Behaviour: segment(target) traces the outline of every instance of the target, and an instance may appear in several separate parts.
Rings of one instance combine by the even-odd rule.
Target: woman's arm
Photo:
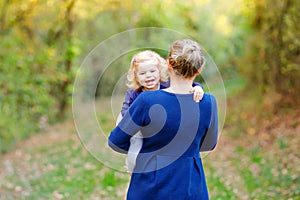
[[[145,111],[146,107],[144,102],[143,102],[142,98],[139,97],[134,101],[125,114],[123,118],[117,126],[116,128],[112,130],[108,139],[108,145],[113,149],[118,152],[123,153],[127,153],[128,150],[130,145],[130,140],[132,137],[134,135],[140,130],[143,124],[144,117],[146,112]]]
[[[204,139],[202,143],[200,148],[200,152],[213,150],[215,147],[217,143],[218,137],[218,112],[216,100],[214,96],[212,95],[210,95],[211,101],[211,109],[212,109],[210,125],[208,129]]]

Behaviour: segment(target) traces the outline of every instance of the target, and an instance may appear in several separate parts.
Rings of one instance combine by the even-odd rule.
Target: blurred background
[[[204,160],[211,199],[300,199],[299,173],[300,115],[300,3],[295,0],[231,0],[227,1],[215,0],[198,1],[194,0],[179,1],[161,0],[144,1],[130,0],[126,1],[112,0],[1,0],[0,5],[0,140],[1,163],[0,199],[28,198],[33,199],[122,199],[126,191],[129,175],[107,169],[85,152],[78,140],[72,119],[71,103],[73,86],[76,74],[85,57],[96,45],[114,35],[132,28],[155,27],[172,29],[185,34],[197,40],[212,58],[218,67],[223,78],[227,95],[227,111],[224,128],[218,148]],[[127,71],[133,51],[128,56],[117,63],[119,67],[102,79],[96,93],[97,98],[109,98],[116,83],[122,74]],[[99,121],[105,126],[104,131],[109,132],[114,126],[114,119],[104,113],[98,115]],[[110,107],[105,104],[101,101],[99,107]],[[136,39],[145,41],[146,35]],[[96,58],[92,63],[98,63],[102,61]]]

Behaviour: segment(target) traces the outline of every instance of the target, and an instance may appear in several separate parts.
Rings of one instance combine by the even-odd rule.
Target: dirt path
[[[69,134],[74,131],[74,126],[71,120],[67,122],[48,127],[45,129],[44,133],[37,134],[26,140],[21,142],[11,151],[5,154],[0,156],[1,163],[0,168],[0,199],[13,199],[20,194],[22,196],[26,196],[26,193],[30,191],[31,187],[27,177],[34,176],[38,177],[44,171],[51,170],[51,165],[47,166],[43,169],[41,169],[38,163],[39,159],[41,162],[43,158],[43,153],[42,149],[47,149],[56,144],[62,143],[69,140],[73,141],[75,144],[80,145],[80,143],[77,139],[75,134]],[[16,177],[16,179],[19,179],[19,184],[15,185],[12,177]]]
[[[265,120],[262,127],[256,132],[249,131],[235,138],[231,135],[232,127],[225,127],[222,133],[217,149],[206,157],[203,164],[215,170],[213,171],[207,170],[207,176],[219,178],[226,189],[232,190],[235,195],[244,200],[251,199],[248,183],[243,176],[242,169],[248,170],[255,175],[261,171],[260,166],[252,161],[249,152],[259,147],[259,154],[264,156],[273,162],[279,162],[278,167],[274,168],[273,174],[281,174],[288,173],[287,176],[293,176],[294,180],[299,180],[300,168],[300,156],[299,152],[300,140],[300,109],[289,115],[283,115],[274,117],[272,121]],[[68,151],[68,148],[76,149],[86,155],[88,154],[81,145],[76,133],[73,121],[69,120],[61,124],[59,124],[47,128],[44,133],[35,135],[25,141],[19,143],[15,149],[8,153],[1,156],[0,175],[0,199],[13,199],[20,196],[27,197],[34,189],[28,180],[34,180],[41,176],[44,172],[51,171],[57,167],[53,164],[47,164],[47,156],[46,151],[52,151],[58,154],[62,154]],[[53,199],[63,199],[66,195],[61,194],[56,190],[52,192]],[[211,194],[217,196],[219,188],[212,189]],[[94,169],[94,164],[83,166],[83,169],[90,167]],[[104,192],[102,188],[99,188],[98,193]],[[298,188],[292,184],[292,186],[297,192]],[[243,153],[238,153],[239,149],[242,149]],[[250,157],[244,156],[240,156],[245,153]],[[70,143],[70,146],[65,146],[65,143]],[[104,193],[102,199],[110,199],[105,197]],[[125,195],[121,192],[119,196]],[[52,145],[57,147],[52,149]],[[284,194],[284,190],[279,192]],[[126,184],[121,186],[125,188]],[[43,164],[38,163],[43,161]]]

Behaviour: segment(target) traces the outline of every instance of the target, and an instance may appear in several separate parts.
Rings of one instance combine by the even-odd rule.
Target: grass
[[[57,129],[54,133],[43,135],[39,135],[38,141],[48,138],[48,141],[39,143],[29,140],[18,148],[13,152],[2,157],[0,189],[1,199],[98,199],[122,199],[125,193],[129,177],[129,175],[112,170],[104,166],[90,155],[81,145],[74,129],[69,133],[63,133],[64,129]],[[56,135],[55,139],[49,137],[51,135]]]
[[[268,150],[250,143],[250,147],[243,147],[239,146],[235,147],[224,147],[225,143],[221,143],[219,148],[204,159],[203,164],[204,162],[208,185],[212,199],[255,199],[259,200],[270,199],[291,199],[295,200],[300,199],[299,172],[299,159],[292,157],[284,159],[285,153],[281,151],[279,146],[274,145],[272,150]],[[294,162],[294,165],[287,165],[287,161],[283,161],[288,159],[288,162]],[[269,155],[273,153],[273,157]]]
[[[235,104],[235,109],[229,109],[228,115],[229,124],[225,126],[216,150],[208,155],[203,160],[210,195],[212,200],[249,200],[279,199],[296,200],[300,199],[300,168],[300,156],[298,152],[299,140],[295,135],[300,122],[291,122],[291,126],[286,125],[282,122],[275,126],[268,125],[267,128],[253,132],[251,128],[256,121],[252,121],[252,116]],[[36,135],[18,145],[17,148],[7,154],[1,156],[0,177],[0,199],[92,199],[111,200],[124,199],[130,176],[126,173],[118,172],[104,165],[89,154],[83,147],[78,138],[74,127],[71,121],[66,122],[49,128],[45,133]],[[102,109],[102,113],[97,114],[102,127],[105,132],[109,131],[114,125],[112,117],[107,111]],[[109,109],[109,102],[103,102],[99,105]]]

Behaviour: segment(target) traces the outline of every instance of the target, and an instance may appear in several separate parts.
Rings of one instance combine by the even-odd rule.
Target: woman
[[[194,41],[187,39],[178,40],[173,43],[168,56],[168,67],[170,78],[170,87],[164,90],[150,91],[143,92],[132,104],[122,120],[115,129],[111,132],[108,142],[109,146],[120,153],[127,153],[130,143],[130,138],[140,130],[143,138],[143,146],[137,158],[136,163],[131,179],[127,195],[128,200],[142,200],[178,199],[182,200],[186,199],[197,200],[209,199],[207,187],[201,159],[199,155],[199,151],[208,151],[213,149],[217,143],[218,133],[217,106],[214,96],[209,94],[205,94],[201,102],[197,102],[193,101],[193,96],[190,92],[195,77],[199,75],[205,63],[205,59],[199,45]]]
[[[127,74],[128,86],[129,88],[126,93],[121,112],[122,116],[126,113],[129,107],[138,96],[144,91],[163,89],[167,88],[169,85],[167,69],[167,62],[160,55],[153,51],[146,50],[138,53],[134,55],[131,61],[129,70]],[[131,144],[129,149],[127,153],[126,166],[129,172],[132,172],[135,165],[135,161],[138,154],[142,146],[142,139],[140,134],[136,134],[135,136],[131,138]],[[193,89],[190,93],[194,92],[194,99],[197,103],[203,98],[204,92],[201,85],[198,83],[193,83]],[[117,120],[118,122],[121,120]]]

